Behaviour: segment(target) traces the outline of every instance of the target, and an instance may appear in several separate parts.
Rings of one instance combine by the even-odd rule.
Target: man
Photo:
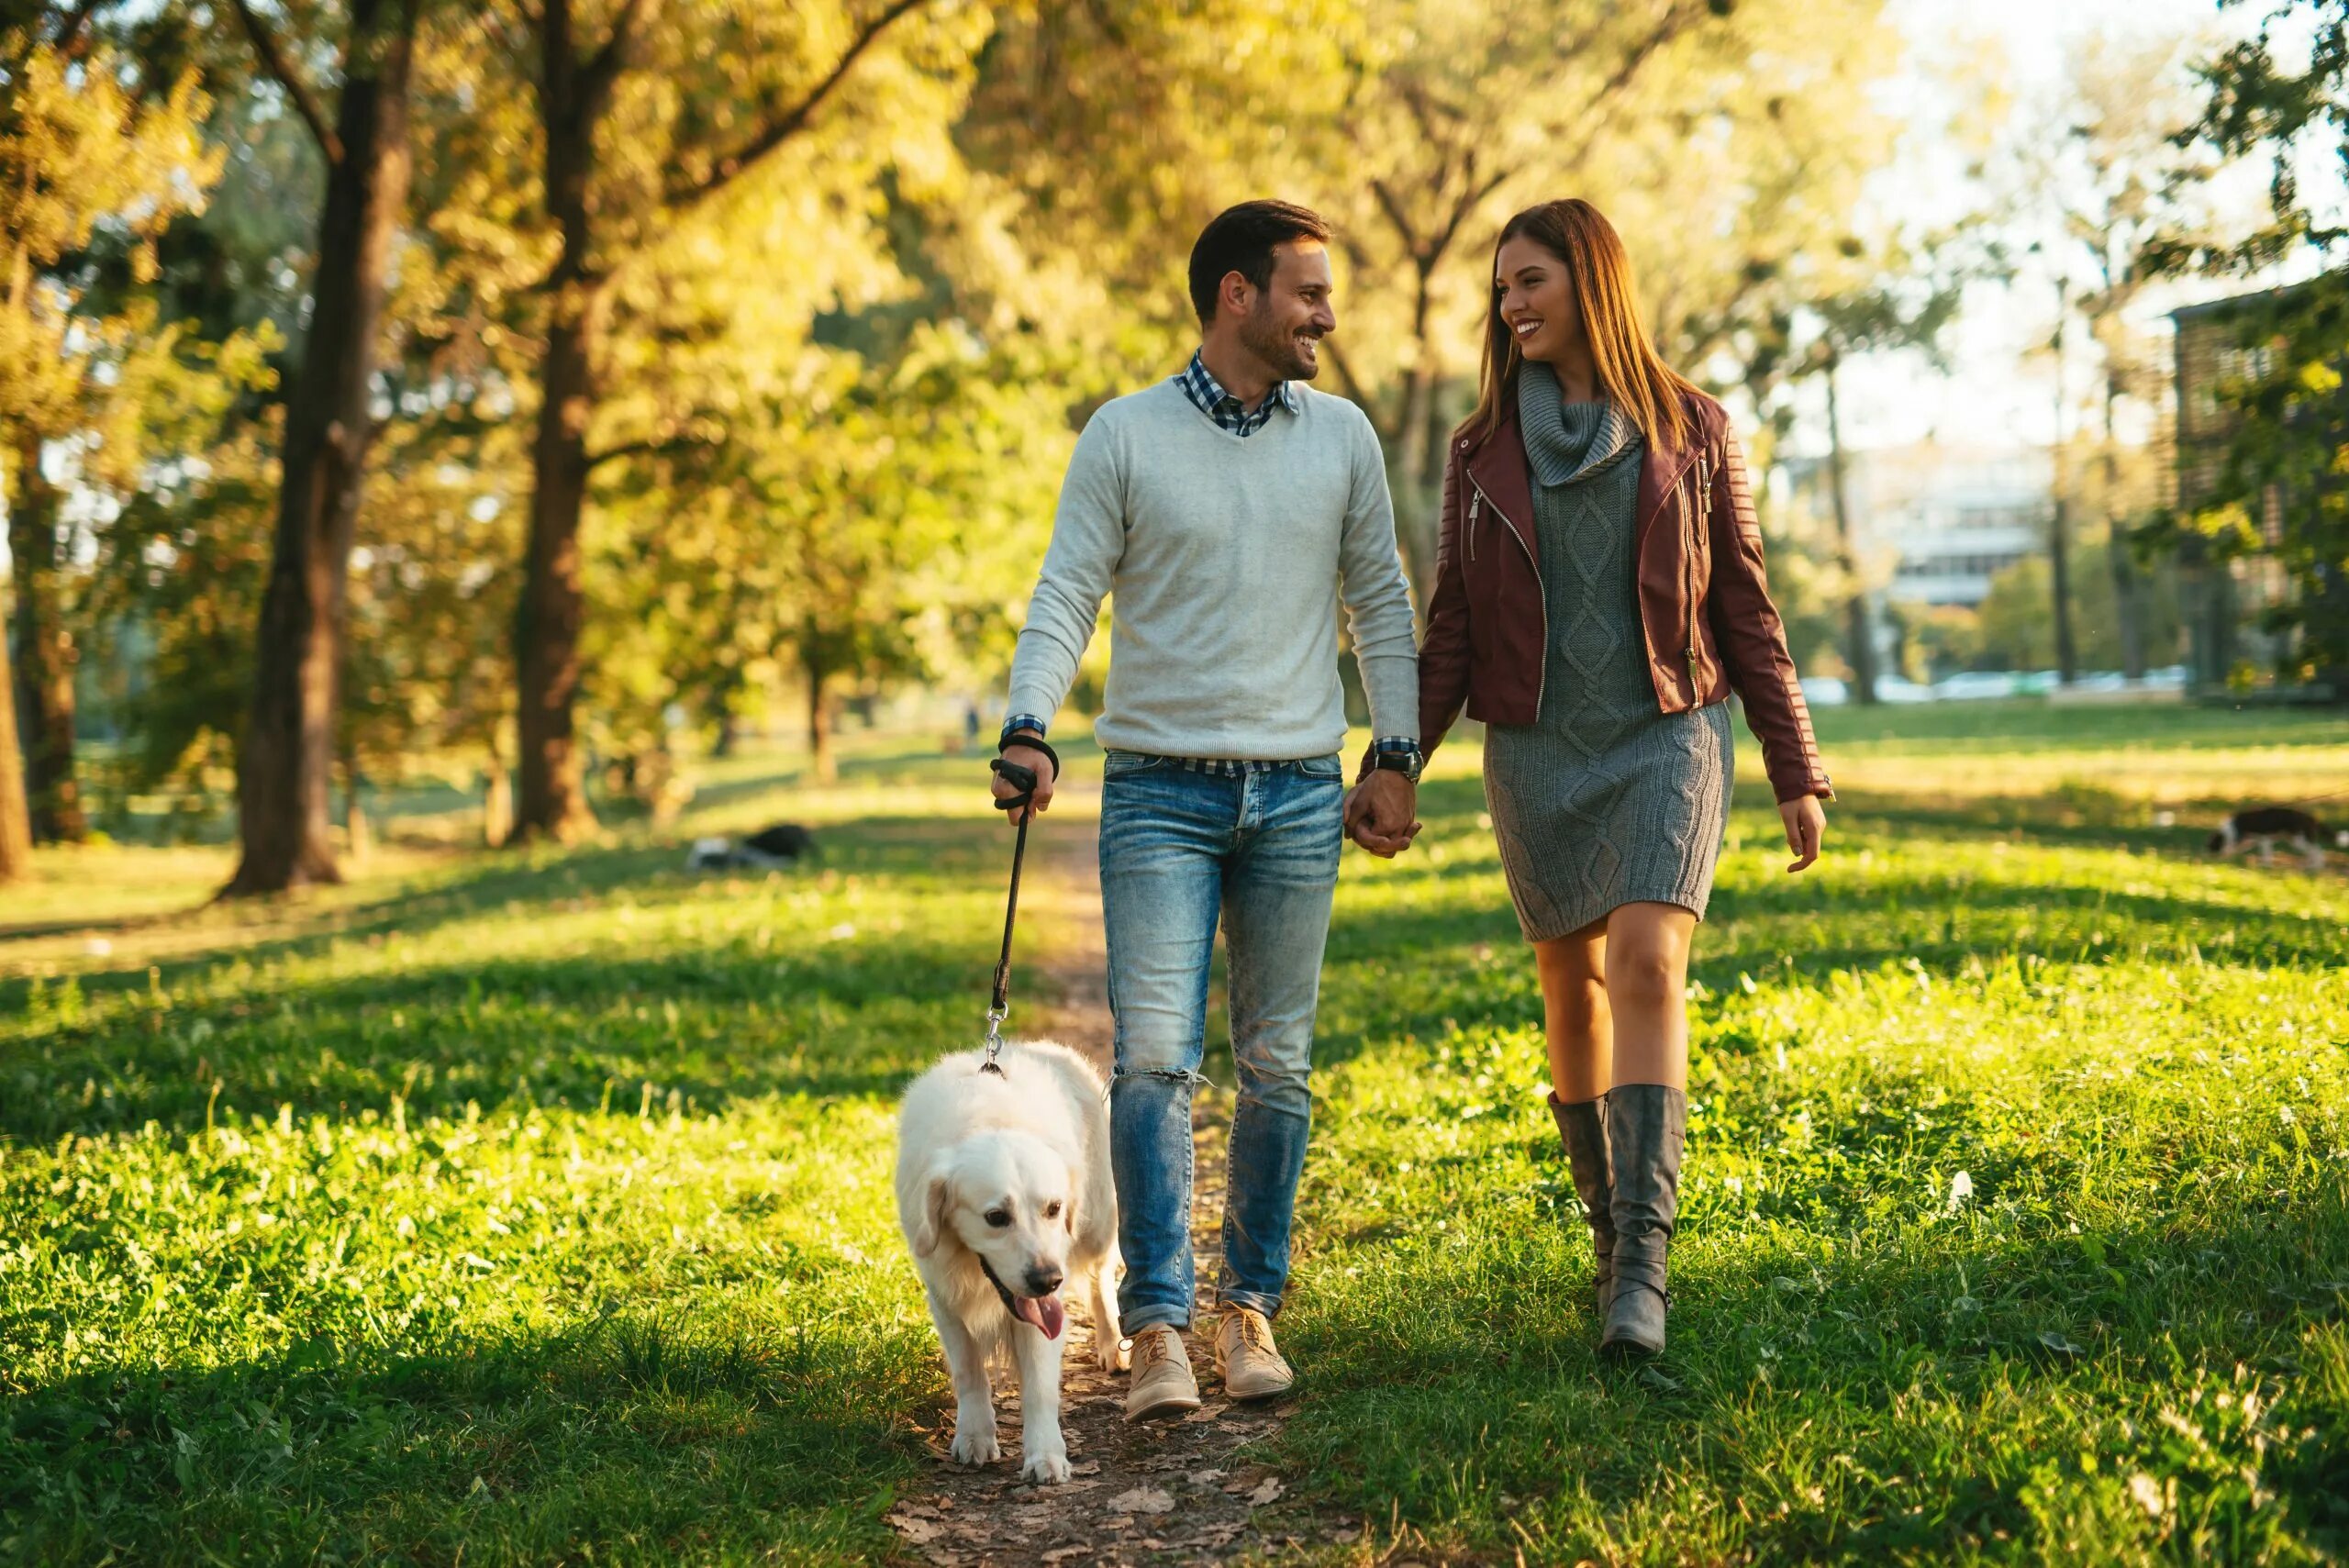
[[[1099,853],[1115,1047],[1110,1104],[1112,1160],[1121,1212],[1121,1319],[1134,1344],[1127,1414],[1133,1420],[1196,1409],[1200,1396],[1183,1339],[1195,1300],[1190,1234],[1194,1091],[1200,1079],[1210,957],[1219,920],[1229,951],[1230,1029],[1237,1078],[1214,1356],[1230,1397],[1270,1398],[1294,1381],[1270,1331],[1286,1281],[1292,1214],[1308,1133],[1311,1026],[1346,814],[1367,848],[1391,854],[1409,840],[1419,759],[1412,621],[1376,436],[1354,404],[1312,391],[1319,339],[1335,328],[1326,224],[1303,207],[1261,200],[1228,209],[1207,227],[1191,253],[1188,284],[1203,342],[1180,375],[1102,406],[1084,429],[1061,493],[1054,529],[1015,657],[1001,754],[1039,773],[1034,811],[1047,809],[1058,764],[1043,736],[1072,684],[1105,595],[1114,595],[1110,673],[1096,736],[1107,753]],[[1373,716],[1377,762],[1349,802],[1338,753],[1346,729],[1336,659],[1341,595]]]

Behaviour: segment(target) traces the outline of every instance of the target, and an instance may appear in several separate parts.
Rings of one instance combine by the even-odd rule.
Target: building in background
[[[1880,600],[1976,606],[1988,595],[1993,576],[2029,556],[2045,552],[2053,461],[2044,449],[1970,447],[1928,442],[1845,454],[1845,483],[1863,572]],[[1832,533],[1832,506],[1824,458],[1789,458],[1784,465],[1798,505],[1828,535]]]
[[[2222,388],[2262,379],[2273,372],[2270,347],[2243,344],[2247,328],[2299,292],[2296,289],[2240,295],[2175,310],[2177,504],[2185,517],[2208,505],[2219,484],[2225,458],[2247,415],[2221,399]],[[2264,550],[2232,559],[2218,559],[2191,529],[2180,535],[2178,555],[2192,682],[2199,691],[2222,693],[2240,667],[2273,668],[2284,651],[2277,638],[2259,628],[2265,612],[2281,603],[2289,590],[2285,571],[2275,556],[2290,501],[2277,485],[2268,485],[2252,519]]]
[[[2051,504],[2052,458],[2044,448],[1966,446],[1929,441],[1845,454],[1845,485],[1861,575],[1870,587],[1869,601],[1881,670],[1898,672],[1897,628],[1884,608],[1889,604],[1977,609],[1990,595],[1994,577],[2029,557],[2044,556]],[[1793,505],[1805,516],[1805,534],[1825,540],[1834,537],[1833,508],[1824,458],[1789,458],[1782,465]]]

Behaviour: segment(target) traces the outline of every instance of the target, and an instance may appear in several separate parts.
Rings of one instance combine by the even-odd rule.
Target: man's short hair
[[[1189,257],[1188,283],[1191,300],[1203,328],[1213,320],[1222,278],[1237,271],[1260,291],[1268,287],[1274,273],[1275,246],[1307,238],[1327,245],[1332,234],[1327,222],[1309,209],[1286,202],[1267,199],[1243,203],[1226,209],[1210,221],[1199,236]]]

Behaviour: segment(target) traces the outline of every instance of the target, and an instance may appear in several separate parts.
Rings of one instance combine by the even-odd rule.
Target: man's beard
[[[1306,358],[1297,340],[1295,332],[1275,324],[1269,310],[1260,309],[1252,312],[1241,321],[1240,335],[1241,344],[1270,368],[1280,380],[1312,380],[1318,373],[1318,363]]]

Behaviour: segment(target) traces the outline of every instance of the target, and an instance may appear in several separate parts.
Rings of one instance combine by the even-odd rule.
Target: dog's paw
[[[1126,1344],[1117,1339],[1105,1336],[1097,1340],[1096,1351],[1098,1363],[1105,1372],[1114,1373],[1126,1370],[1130,1362],[1130,1355]]]
[[[996,1432],[990,1424],[985,1428],[958,1429],[951,1447],[952,1457],[957,1462],[968,1465],[979,1465],[996,1462],[1001,1458],[1001,1448]]]
[[[1056,1444],[1049,1450],[1041,1450],[1025,1460],[1021,1473],[1022,1479],[1029,1482],[1057,1485],[1068,1481],[1072,1473],[1070,1462],[1063,1448]]]

